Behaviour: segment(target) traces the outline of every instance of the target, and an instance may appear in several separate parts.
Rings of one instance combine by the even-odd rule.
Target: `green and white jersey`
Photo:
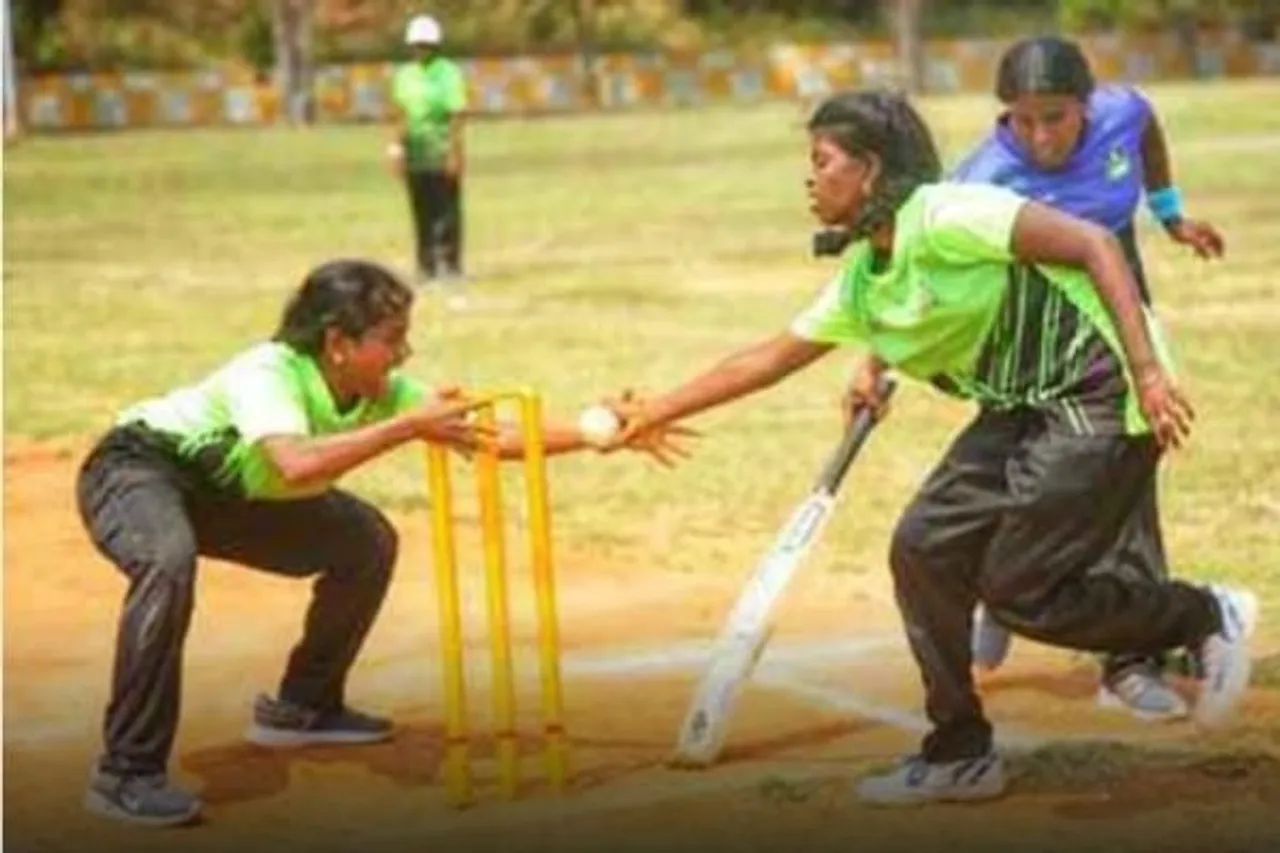
[[[1135,434],[1149,431],[1132,390],[1121,344],[1110,315],[1088,274],[1075,268],[1017,263],[1011,252],[1013,225],[1025,199],[1005,189],[979,184],[939,183],[920,187],[897,212],[892,257],[878,270],[870,242],[862,239],[848,248],[839,272],[814,302],[792,324],[792,333],[805,339],[833,344],[860,343],[903,374],[932,383],[945,391],[1000,410],[1026,406],[1042,409],[1075,434]],[[1171,364],[1155,318],[1148,312],[1148,325],[1161,360]]]
[[[458,64],[444,56],[435,56],[424,62],[409,62],[398,67],[392,79],[391,98],[404,116],[406,128],[405,147],[406,166],[411,170],[428,170],[443,167],[449,150],[449,128],[453,117],[467,107],[467,92],[464,76]]]
[[[392,373],[385,398],[359,401],[347,411],[339,411],[315,361],[282,343],[272,342],[256,345],[235,357],[200,382],[132,406],[118,416],[117,424],[140,423],[172,439],[181,463],[193,469],[216,488],[254,499],[290,499],[325,490],[327,483],[296,491],[287,488],[258,442],[265,437],[281,435],[314,436],[338,433],[382,420],[405,411],[426,398],[426,387],[401,373]]]

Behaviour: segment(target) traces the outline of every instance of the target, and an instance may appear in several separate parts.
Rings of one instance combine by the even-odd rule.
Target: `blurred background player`
[[[1168,147],[1158,118],[1150,102],[1131,86],[1097,85],[1087,60],[1075,42],[1052,36],[1026,39],[1015,44],[1002,56],[995,83],[996,96],[1005,107],[990,134],[953,170],[951,180],[997,184],[1107,228],[1116,235],[1145,303],[1152,301],[1137,243],[1134,218],[1144,192],[1148,209],[1170,237],[1207,259],[1221,257],[1225,245],[1214,226],[1185,217],[1180,191],[1173,182]],[[1162,659],[1121,654],[1105,657],[1099,701],[1106,706],[1125,707],[1142,719],[1173,719],[1187,714],[1186,702],[1162,681]],[[1163,567],[1164,559],[1133,559],[1136,552],[1164,553],[1157,508],[1157,483],[1153,478],[1144,493],[1144,518],[1127,532],[1128,548],[1116,551],[1113,571],[1128,572],[1138,565]],[[979,606],[973,636],[974,665],[980,676],[995,672],[1007,658],[1011,633]]]
[[[467,99],[465,79],[457,63],[441,53],[442,29],[438,21],[427,14],[411,18],[405,30],[405,41],[412,53],[411,59],[398,67],[393,76],[391,92],[395,131],[387,151],[395,171],[403,177],[410,201],[415,238],[417,273],[422,284],[437,281],[448,289],[450,307],[464,308],[463,229],[462,189],[465,167],[465,114]]]

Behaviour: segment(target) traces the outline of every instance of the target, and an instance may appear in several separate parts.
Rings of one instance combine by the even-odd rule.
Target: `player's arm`
[[[1147,328],[1138,288],[1117,239],[1106,229],[1039,203],[1029,201],[1021,207],[1014,222],[1011,243],[1012,252],[1017,259],[1029,263],[1065,265],[1087,271],[1115,323],[1131,370],[1138,381],[1145,375],[1160,368]]]
[[[227,404],[232,424],[245,441],[260,446],[282,480],[293,488],[334,481],[358,466],[406,442],[418,439],[465,449],[474,447],[483,433],[466,416],[475,405],[468,401],[421,394],[413,383],[395,380],[396,393],[404,397],[398,406],[366,425],[330,435],[312,436],[302,397],[286,371],[273,364],[244,369],[230,384]]]
[[[550,457],[591,449],[606,451],[617,449],[612,439],[592,441],[579,425],[554,419],[544,419],[539,433],[545,455]],[[675,425],[651,430],[645,441],[631,444],[630,449],[647,455],[665,466],[672,467],[677,457],[688,457],[689,453],[676,439],[695,436],[697,432]],[[520,424],[503,423],[499,424],[494,446],[500,459],[523,459],[528,446]]]
[[[285,484],[294,488],[334,481],[360,465],[419,436],[419,431],[409,416],[398,417],[339,434],[317,437],[301,435],[268,435],[258,442]]]
[[[399,81],[398,76],[393,76],[391,81],[388,100],[387,129],[389,136],[386,146],[385,153],[388,162],[394,172],[399,173],[404,169],[406,152],[404,146],[404,141],[407,135],[407,118],[401,105],[398,91]]]
[[[466,159],[465,135],[467,120],[467,106],[468,102],[465,77],[459,69],[454,80],[449,106],[448,143],[449,147],[446,163],[446,172],[459,179],[465,171]]]
[[[806,340],[788,331],[736,351],[682,385],[648,402],[635,417],[628,419],[625,434],[629,436],[666,424],[670,424],[769,387],[820,358],[833,348],[833,344]]]
[[[1071,266],[1087,271],[1115,325],[1144,415],[1160,444],[1176,446],[1188,433],[1192,413],[1190,405],[1174,385],[1157,356],[1148,328],[1137,285],[1119,243],[1112,233],[1098,226],[1035,202],[1027,202],[1020,209],[1012,227],[1011,250],[1016,258],[1025,262]]]
[[[1147,122],[1141,141],[1143,168],[1143,182],[1149,210],[1174,241],[1192,248],[1201,258],[1221,257],[1225,250],[1225,240],[1213,225],[1185,217],[1181,192],[1174,182],[1169,147],[1158,116],[1152,111]]]

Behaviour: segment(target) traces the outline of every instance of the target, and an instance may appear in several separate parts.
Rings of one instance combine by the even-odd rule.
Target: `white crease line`
[[[697,672],[703,669],[711,659],[714,644],[703,639],[647,648],[567,653],[562,658],[562,673],[567,676],[606,679],[648,674]],[[766,648],[760,664],[801,666],[828,663],[835,664],[855,661],[870,651],[903,644],[901,635],[880,635],[846,640],[809,640],[802,643],[776,644]],[[364,675],[362,681],[372,689],[401,693],[418,679],[425,678],[431,683],[430,694],[436,696],[440,669],[437,661],[414,662],[399,660],[392,663],[383,663]],[[465,675],[468,682],[483,684],[488,683],[490,668],[488,656],[483,654],[468,654],[466,661]],[[515,657],[516,681],[523,684],[535,684],[539,678],[536,655],[527,651]]]
[[[756,675],[756,683],[795,694],[813,702],[910,732],[925,733],[932,728],[925,716],[895,707],[870,703],[853,693],[820,686],[778,673],[760,672]],[[998,746],[1016,749],[1031,749],[1047,743],[1049,739],[1005,729],[995,737]]]

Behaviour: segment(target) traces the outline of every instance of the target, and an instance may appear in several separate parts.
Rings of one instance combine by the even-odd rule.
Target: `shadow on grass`
[[[1053,810],[1064,816],[1079,819],[1114,819],[1163,810],[1234,803],[1249,799],[1262,802],[1280,832],[1280,758],[1264,752],[1247,750],[1227,751],[1177,750],[1169,748],[1151,748],[1104,742],[1084,744],[1053,744],[1010,759],[1012,781],[1019,793],[1063,797]]]
[[[1251,682],[1254,688],[1280,689],[1280,653],[1276,653],[1254,661]]]

